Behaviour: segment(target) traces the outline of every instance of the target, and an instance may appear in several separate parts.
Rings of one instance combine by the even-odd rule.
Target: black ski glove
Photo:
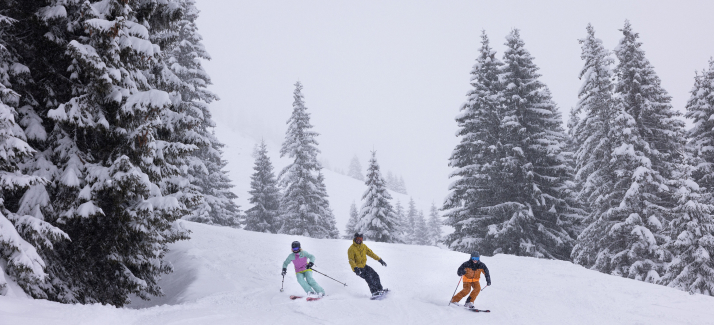
[[[460,276],[462,276],[466,273],[462,271],[461,271],[457,271],[457,275]]]
[[[381,263],[385,268],[387,266],[386,262],[383,261],[383,259],[381,259],[377,262]]]
[[[314,263],[310,262],[306,265],[306,269],[311,269],[314,265]]]
[[[286,275],[287,271],[287,270],[288,269],[284,268],[283,267],[281,275],[284,276]]]
[[[491,281],[489,281],[491,280],[487,281],[487,286],[490,286],[491,285]]]
[[[357,274],[355,275],[361,276],[361,274],[362,274],[364,270],[363,268],[356,267],[355,266],[354,271]]]

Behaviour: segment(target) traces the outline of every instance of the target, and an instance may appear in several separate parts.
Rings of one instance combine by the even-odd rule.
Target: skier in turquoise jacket
[[[295,269],[297,281],[302,287],[308,295],[314,295],[318,297],[324,296],[325,292],[312,277],[312,271],[311,269],[315,261],[315,257],[307,252],[302,250],[298,241],[294,241],[292,244],[292,253],[286,259],[283,264],[282,273],[283,277],[287,272],[287,267],[290,262],[293,262]]]

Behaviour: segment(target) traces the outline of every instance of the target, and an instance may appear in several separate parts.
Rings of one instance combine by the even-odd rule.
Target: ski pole
[[[284,290],[283,285],[284,287],[284,279],[285,275],[283,273],[283,277],[282,275],[283,279],[282,280],[280,292],[283,292]]]
[[[479,291],[484,291],[488,286],[488,285],[484,287]]]
[[[335,281],[339,283],[345,285],[343,286],[347,286],[347,284],[341,282],[318,271],[313,268],[310,269],[312,270]]]
[[[463,277],[459,277],[459,281],[453,295],[452,296],[452,297],[448,305],[446,306],[450,306],[451,302],[452,299],[453,301],[453,297],[454,297],[457,290],[458,290],[458,286],[460,285],[462,278]]]

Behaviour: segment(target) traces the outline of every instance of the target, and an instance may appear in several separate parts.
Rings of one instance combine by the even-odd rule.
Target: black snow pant
[[[379,276],[374,269],[367,265],[365,265],[364,270],[359,276],[364,279],[365,279],[369,287],[371,294],[383,290],[380,280]]]

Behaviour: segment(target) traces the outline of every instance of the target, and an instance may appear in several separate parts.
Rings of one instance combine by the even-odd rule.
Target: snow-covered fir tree
[[[396,215],[390,202],[392,198],[387,190],[376,159],[376,154],[373,150],[366,177],[366,181],[367,189],[362,197],[363,203],[360,210],[359,217],[359,222],[357,226],[357,232],[363,233],[365,237],[373,241],[382,242],[399,242],[398,230],[398,220]]]
[[[336,225],[336,219],[332,210],[329,204],[328,195],[325,184],[324,179],[324,174],[319,171],[317,179],[317,191],[318,196],[324,198],[322,202],[322,209],[325,213],[322,214],[319,223],[320,225],[324,225],[324,228],[328,230],[328,238],[339,238],[339,231]]]
[[[668,232],[672,238],[664,247],[673,254],[673,259],[668,265],[660,283],[692,293],[697,293],[714,296],[714,226],[714,210],[711,205],[714,192],[714,169],[712,165],[714,157],[710,149],[714,138],[713,130],[714,124],[710,118],[714,113],[714,59],[710,59],[708,69],[695,76],[695,83],[688,102],[686,116],[694,121],[694,126],[689,133],[689,149],[692,153],[693,167],[689,169],[695,182],[686,182],[676,193],[679,203],[679,212],[669,224]],[[700,183],[704,188],[699,188]]]
[[[397,234],[398,232],[399,241],[403,243],[408,243],[407,230],[407,217],[404,208],[398,199],[394,207],[395,214],[397,218],[398,224],[398,229]]]
[[[353,200],[353,202],[350,206],[349,219],[345,229],[345,233],[343,237],[345,239],[352,239],[354,235],[357,231],[356,228],[359,222],[359,213],[356,204]]]
[[[223,144],[217,139],[211,130],[215,125],[207,105],[218,98],[205,88],[211,84],[210,78],[203,68],[200,60],[211,59],[203,45],[195,23],[199,13],[193,0],[179,0],[181,19],[171,24],[161,24],[167,18],[160,15],[152,25],[153,29],[158,29],[154,37],[164,50],[160,59],[154,69],[159,89],[169,92],[172,102],[171,109],[163,113],[164,129],[159,131],[166,156],[173,158],[172,164],[175,168],[170,177],[164,177],[162,190],[166,194],[174,192],[191,211],[184,219],[206,223],[237,227],[240,223],[240,208],[232,201],[238,197],[230,190],[233,186],[224,169],[227,163],[222,157]],[[191,184],[184,184],[187,177]],[[168,14],[179,14],[169,11]]]
[[[336,238],[339,232],[335,226],[334,215],[329,207],[329,203],[322,178],[321,167],[317,160],[317,156],[319,152],[315,138],[318,134],[312,130],[309,115],[305,106],[301,82],[295,84],[293,111],[288,123],[285,140],[281,148],[281,157],[285,156],[294,159],[292,163],[284,168],[279,176],[284,191],[281,201],[281,215],[283,222],[279,233],[308,236],[318,238]]]
[[[410,244],[416,244],[416,228],[417,216],[418,212],[414,200],[410,196],[410,199],[406,213],[405,220],[403,227],[405,236],[405,243]]]
[[[258,150],[256,153],[254,171],[251,177],[251,189],[249,192],[251,196],[249,201],[253,206],[246,211],[245,230],[270,233],[277,233],[281,226],[281,221],[279,213],[280,195],[272,164],[267,154],[267,145],[262,140]]]
[[[525,47],[517,29],[508,34],[503,64],[497,61],[486,36],[482,35],[480,55],[472,72],[472,91],[457,120],[459,127],[458,135],[463,138],[452,155],[450,165],[458,169],[451,175],[456,178],[444,206],[450,224],[457,229],[447,239],[447,243],[456,250],[467,251],[476,249],[487,255],[499,253],[561,259],[568,259],[574,241],[561,222],[573,215],[574,210],[569,203],[575,201],[564,191],[570,172],[566,155],[562,152],[566,141],[561,118],[548,89],[539,79],[538,69]]]
[[[401,175],[396,181],[395,186],[395,192],[400,193],[405,195],[408,194],[404,179]]]
[[[430,237],[430,233],[423,210],[419,210],[415,218],[415,233],[414,237],[413,244],[420,245],[431,245]]]
[[[353,178],[358,180],[363,181],[365,180],[363,175],[362,173],[362,169],[361,165],[357,156],[355,155],[351,160],[347,176],[349,176]]]
[[[391,171],[387,171],[387,173],[385,179],[385,186],[390,190],[395,191],[397,185],[396,184],[397,180],[393,173]]]
[[[676,192],[675,196],[679,201],[675,213],[675,217],[667,226],[667,233],[671,236],[670,240],[664,243],[664,250],[672,255],[672,260],[667,264],[659,283],[685,291],[691,294],[699,293],[705,295],[714,296],[714,246],[714,205],[712,205],[712,193],[706,193],[686,173],[680,187]],[[690,170],[695,168],[686,166]]]
[[[12,36],[6,32],[18,21],[0,14],[0,296],[8,292],[8,280],[17,283],[26,293],[36,298],[48,298],[42,288],[46,286],[47,275],[45,271],[46,263],[38,253],[38,249],[52,249],[53,243],[70,238],[62,231],[45,221],[40,210],[40,206],[25,207],[23,202],[19,202],[27,212],[14,213],[6,208],[5,201],[14,198],[15,194],[34,186],[44,188],[46,180],[41,177],[23,174],[19,167],[21,163],[35,152],[26,141],[25,131],[16,123],[17,113],[15,109],[21,103],[19,94],[11,89],[17,83],[24,84],[30,79],[29,70],[26,66],[19,62],[20,58],[13,51]],[[38,199],[47,200],[46,196]]]
[[[172,105],[169,93],[157,89],[149,71],[160,61],[160,45],[152,33],[158,32],[148,26],[162,17],[168,22],[180,17],[176,3],[129,2],[108,0],[103,2],[53,1],[50,7],[39,7],[40,2],[28,3],[27,10],[35,5],[33,15],[39,19],[27,22],[37,29],[28,34],[44,45],[29,53],[45,60],[33,60],[28,70],[42,83],[31,93],[38,102],[19,109],[21,125],[34,136],[28,138],[40,150],[26,166],[27,172],[45,177],[52,185],[47,187],[33,186],[24,192],[18,212],[33,209],[42,213],[45,220],[65,232],[71,240],[59,242],[50,250],[38,251],[47,265],[48,285],[42,288],[50,299],[63,302],[104,303],[120,306],[127,303],[129,293],[144,298],[162,293],[157,280],[173,268],[162,260],[169,243],[189,237],[175,220],[187,213],[185,205],[175,196],[162,194],[163,178],[174,168],[170,148],[165,147],[159,131],[164,127],[162,117]]]
[[[664,232],[664,225],[673,218],[678,208],[673,189],[681,187],[682,183],[674,179],[683,176],[683,123],[674,118],[676,114],[669,103],[669,97],[661,87],[659,79],[645,57],[636,33],[632,32],[629,21],[622,30],[624,36],[615,51],[619,60],[616,70],[617,81],[613,86],[610,82],[610,60],[600,41],[595,38],[593,28],[588,26],[588,37],[583,40],[583,58],[586,62],[583,74],[584,83],[579,104],[585,116],[578,126],[578,140],[581,146],[578,156],[578,181],[582,184],[581,197],[587,201],[590,211],[585,227],[572,254],[575,262],[599,271],[649,282],[657,282],[664,271],[664,264],[669,255],[662,246],[668,239]],[[609,93],[614,85],[614,95]]]
[[[441,242],[442,238],[442,222],[440,217],[439,212],[435,204],[433,202],[430,211],[429,218],[427,226],[428,230],[429,238],[429,245],[437,245],[437,243]]]
[[[504,155],[500,143],[500,109],[503,101],[500,96],[502,87],[497,77],[503,64],[496,56],[496,52],[491,47],[486,33],[482,31],[479,55],[471,72],[471,90],[467,93],[468,98],[461,108],[461,112],[456,118],[458,128],[457,135],[461,139],[450,157],[449,166],[456,169],[450,175],[453,180],[443,206],[447,224],[455,228],[454,232],[445,239],[446,244],[454,249],[467,252],[477,249],[486,253],[482,242],[488,233],[488,226],[496,219],[481,209],[493,204],[496,198],[505,194],[497,192],[502,187],[499,181],[504,180],[500,170],[501,159]]]
[[[714,151],[710,150],[714,145],[714,120],[710,119],[710,116],[714,115],[714,58],[709,60],[709,65],[708,69],[696,74],[694,85],[691,91],[691,95],[686,106],[686,117],[693,120],[694,126],[688,133],[689,141],[688,146],[692,151],[697,168],[693,172],[693,176],[697,183],[704,187],[708,193],[714,193]]]

